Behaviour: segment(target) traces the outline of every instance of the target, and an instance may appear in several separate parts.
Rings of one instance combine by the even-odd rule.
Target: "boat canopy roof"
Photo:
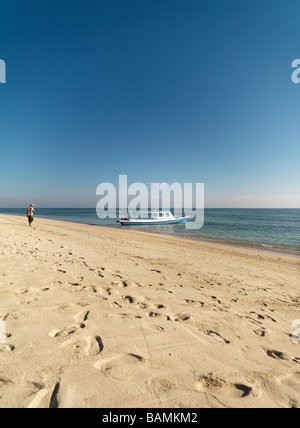
[[[122,218],[136,218],[149,219],[153,218],[154,219],[163,218],[170,219],[174,218],[173,214],[169,211],[160,211],[140,212],[135,212],[135,216],[134,217],[133,212],[128,210],[129,211],[120,211],[119,213],[119,217]]]

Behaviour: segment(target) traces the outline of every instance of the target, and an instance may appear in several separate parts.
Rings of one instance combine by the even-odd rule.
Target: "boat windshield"
[[[170,219],[174,218],[174,217],[171,212],[167,211],[147,212],[142,212],[138,211],[132,212],[134,211],[120,211],[119,214],[119,218],[122,219],[141,219],[143,220],[148,219],[146,220],[155,219]]]
[[[173,215],[169,212],[153,212],[152,214],[152,218],[154,219],[163,218],[173,218]]]

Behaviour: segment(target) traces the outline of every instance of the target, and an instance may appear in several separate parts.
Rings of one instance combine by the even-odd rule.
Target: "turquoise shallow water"
[[[282,249],[300,252],[300,209],[205,209],[205,220],[203,228],[194,230],[187,230],[184,225],[146,226],[131,227],[131,229],[174,235],[179,235],[191,238],[216,240],[223,242],[229,242],[234,244],[258,246],[267,249]],[[36,207],[35,212],[36,218],[40,217],[68,221],[104,226],[115,227],[123,227],[117,225],[115,219],[109,218],[101,221],[97,216],[95,209],[49,209]],[[0,213],[4,214],[23,215],[25,220],[26,209],[0,209]],[[192,213],[187,211],[187,215]]]

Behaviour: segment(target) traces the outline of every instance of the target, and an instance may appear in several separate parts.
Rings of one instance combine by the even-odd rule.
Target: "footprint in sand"
[[[171,317],[172,320],[177,322],[181,322],[186,321],[190,319],[190,315],[188,314],[181,313],[177,314]]]
[[[216,303],[220,305],[221,303],[221,301],[215,296],[211,296],[211,299]]]
[[[158,310],[159,309],[163,309],[167,307],[162,304],[147,304],[143,302],[139,302],[138,304],[137,302],[136,308],[145,309],[149,308],[150,309],[154,309]]]
[[[210,330],[205,330],[204,333],[209,336],[214,338],[217,342],[221,343],[230,344],[230,341],[226,339],[218,333],[214,331]]]
[[[94,336],[88,336],[86,339],[86,343],[85,352],[87,356],[92,356],[92,357],[96,356],[102,352],[104,348],[104,347],[101,337],[96,335]]]
[[[288,406],[292,408],[299,408],[300,406],[299,400],[300,382],[300,373],[298,372],[293,372],[295,373],[290,373],[286,375],[284,375],[278,378],[277,379],[279,383],[290,389],[288,396],[289,396],[289,401]]]
[[[90,311],[82,310],[73,317],[75,318],[73,318],[76,323],[81,325],[82,324],[88,319],[89,312]]]
[[[136,319],[140,319],[143,317],[136,315],[132,314],[120,313],[114,313],[112,314],[111,314],[106,315],[110,318],[117,318],[124,319],[129,318]]]
[[[37,298],[29,297],[29,295],[26,299],[22,300],[16,302],[17,305],[26,305],[30,304],[34,302],[37,302],[38,300]]]
[[[121,308],[123,307],[117,302],[115,301],[109,301],[109,304],[112,309]]]
[[[59,388],[57,386],[58,382],[46,382],[46,384],[42,384],[38,381],[31,381],[19,379],[15,382],[9,379],[0,376],[0,384],[1,390],[4,394],[15,396],[23,396],[23,404],[28,408],[45,408],[56,407],[55,404],[57,404],[57,393]]]
[[[159,317],[164,319],[168,321],[170,321],[171,318],[167,315],[151,311],[148,314],[148,315],[150,318],[154,318]]]
[[[250,315],[253,317],[255,317],[259,320],[266,320],[264,319],[270,320],[275,323],[278,322],[275,319],[267,315],[262,315],[258,313],[252,311],[251,313],[250,311]]]
[[[300,364],[300,358],[294,357],[286,353],[274,350],[272,350],[264,349],[264,351],[268,357],[269,357],[276,360],[286,361],[287,362]]]
[[[196,385],[196,390],[200,392],[208,393],[215,396],[223,396],[238,399],[244,398],[248,396],[252,393],[252,388],[244,384],[236,383],[232,383],[228,382],[221,378],[210,375],[208,376],[200,376],[198,381]]]
[[[66,337],[74,333],[80,329],[86,328],[84,323],[88,320],[89,311],[85,309],[76,314],[73,318],[75,322],[75,324],[73,325],[58,329],[52,330],[49,334],[50,337]]]
[[[121,296],[121,297],[123,301],[124,301],[131,304],[135,302],[134,301],[133,297],[124,295]]]
[[[58,394],[60,386],[60,382],[56,382],[52,387],[40,386],[38,387],[40,388],[33,399],[27,407],[28,408],[58,408]]]
[[[144,329],[149,331],[153,331],[157,332],[158,331],[162,333],[165,332],[165,328],[157,324],[150,323],[148,324],[144,324],[143,327]]]
[[[162,304],[152,304],[151,307],[153,307],[155,309],[162,309],[167,308]]]
[[[111,285],[118,286],[124,288],[128,287],[128,282],[126,281],[115,281],[111,283],[113,284]]]
[[[300,372],[294,372],[296,373],[291,373],[287,375],[283,376],[278,379],[280,383],[289,387],[293,389],[298,392],[300,391]]]
[[[194,300],[190,299],[185,299],[185,302],[189,304],[198,303]]]
[[[129,354],[122,353],[113,357],[106,358],[98,360],[94,365],[95,368],[102,371],[102,372],[106,377],[110,377],[115,379],[122,380],[129,377],[134,375],[143,365],[147,364],[147,361],[141,356],[134,354],[129,353]]]
[[[111,294],[111,289],[108,287],[100,287],[99,290],[101,293],[101,294],[105,294],[110,296],[112,293]]]
[[[6,321],[15,320],[22,318],[25,314],[21,312],[12,312],[7,314],[3,317],[0,316],[0,320]]]
[[[136,306],[136,308],[145,309],[149,308],[148,307],[148,306],[147,304],[143,302],[139,302]]]
[[[0,352],[7,353],[14,351],[15,347],[13,345],[9,344],[0,344]]]
[[[265,328],[261,327],[263,328],[259,328],[252,331],[256,334],[256,335],[261,337],[265,337],[267,333]]]
[[[42,294],[50,290],[50,288],[48,287],[44,287],[40,288],[30,287],[32,288],[19,289],[12,294],[17,295],[21,295],[26,297],[26,299],[21,300],[16,303],[18,304],[30,304],[30,303],[38,301],[38,297],[42,296]]]
[[[80,329],[84,328],[86,326],[83,324],[74,324],[74,325],[66,327],[59,329],[52,330],[49,334],[49,336],[54,338],[59,337],[66,337],[74,333]]]

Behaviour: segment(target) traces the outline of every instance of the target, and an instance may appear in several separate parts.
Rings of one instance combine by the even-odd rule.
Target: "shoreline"
[[[267,253],[276,254],[298,258],[300,258],[300,250],[291,249],[283,247],[278,247],[266,245],[264,244],[250,243],[228,240],[224,239],[224,240],[212,237],[201,237],[193,236],[182,234],[176,234],[150,231],[144,230],[146,229],[141,230],[133,229],[129,227],[114,225],[106,225],[61,219],[39,216],[35,216],[35,220],[38,219],[50,220],[59,222],[75,224],[79,224],[107,229],[125,230],[134,233],[144,233],[152,235],[167,236],[180,239],[202,243],[208,243],[227,246],[235,248],[239,248],[247,250],[259,251]],[[6,216],[22,218],[22,215],[12,214],[4,214],[0,213],[1,216]]]

